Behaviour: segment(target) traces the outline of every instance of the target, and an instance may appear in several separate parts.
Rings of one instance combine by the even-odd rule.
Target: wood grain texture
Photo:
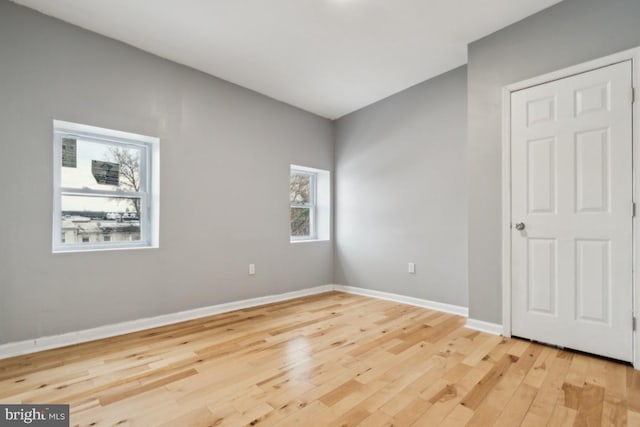
[[[67,403],[71,405],[71,426],[420,426],[640,426],[640,374],[627,365],[519,340],[492,336],[464,328],[465,318],[406,305],[338,292],[322,294],[204,318],[173,325],[0,361],[0,403]]]

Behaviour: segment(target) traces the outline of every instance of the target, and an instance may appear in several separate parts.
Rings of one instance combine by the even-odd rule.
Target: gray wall
[[[466,67],[460,67],[342,118],[336,122],[336,223],[335,278],[337,283],[373,289],[463,306],[467,306],[467,229],[466,138]],[[407,262],[416,262],[416,275],[407,274]]]
[[[333,123],[250,91],[4,1],[0,0],[0,251],[0,344],[252,297],[274,294],[332,282],[333,247],[331,242],[290,245],[288,231],[288,179],[290,163],[331,170],[333,162]],[[52,122],[53,118],[159,137],[161,141],[161,168],[160,249],[58,254],[51,254],[52,202]],[[257,276],[247,276],[247,265],[256,262]]]
[[[501,321],[501,88],[505,85],[640,45],[640,0],[565,0],[559,4],[473,43],[469,46],[468,79],[468,136],[469,208],[469,306],[471,318],[497,323]]]
[[[500,252],[501,182],[501,88],[510,83],[640,45],[640,2],[636,0],[568,0],[469,45],[469,67],[456,69],[340,119],[334,126],[331,122],[231,84],[29,10],[0,0],[0,199],[0,344],[257,296],[279,293],[333,282],[364,287],[460,305],[467,305],[467,279],[470,317],[491,322],[501,322]],[[53,118],[161,137],[161,249],[67,254],[51,254],[52,178],[52,122]],[[335,242],[291,245],[288,240],[288,165],[293,163],[336,171],[335,218],[338,224]],[[416,262],[417,275],[406,274],[406,262]],[[257,263],[257,276],[247,276],[247,263]]]

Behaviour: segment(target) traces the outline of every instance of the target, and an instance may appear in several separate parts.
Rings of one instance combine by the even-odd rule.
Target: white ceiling
[[[561,0],[100,0],[15,0],[20,4],[177,62],[181,63],[325,117],[334,119],[463,64],[467,61],[467,44],[556,3]]]

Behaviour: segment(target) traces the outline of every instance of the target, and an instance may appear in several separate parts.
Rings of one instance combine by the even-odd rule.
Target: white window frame
[[[290,175],[303,175],[309,177],[309,203],[290,202],[290,210],[294,208],[302,208],[309,209],[310,222],[309,229],[310,234],[305,236],[294,236],[290,234],[291,241],[317,240],[317,222],[316,218],[317,214],[317,201],[316,197],[317,191],[317,173],[310,171],[309,169],[295,166],[291,166]]]
[[[331,233],[331,179],[329,170],[325,170],[291,164],[289,178],[293,173],[311,176],[312,180],[310,192],[310,203],[304,204],[289,202],[289,219],[291,208],[297,207],[310,208],[310,235],[306,236],[292,236],[290,224],[289,225],[291,243],[329,241]]]
[[[159,138],[57,120],[53,120],[54,133],[53,178],[53,212],[52,249],[54,253],[67,252],[78,252],[121,249],[154,248],[159,247]],[[141,186],[139,192],[111,191],[88,189],[67,188],[61,186],[62,150],[62,138],[70,138],[97,143],[137,148],[141,150],[140,168],[141,172]],[[66,195],[84,196],[89,197],[104,196],[140,199],[141,208],[140,223],[140,241],[108,241],[88,243],[62,243],[62,223],[61,198]]]

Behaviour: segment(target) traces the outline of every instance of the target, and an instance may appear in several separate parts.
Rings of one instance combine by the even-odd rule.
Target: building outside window
[[[54,194],[53,251],[59,252],[144,247],[157,247],[158,239],[159,176],[158,168],[159,164],[158,139],[150,137],[54,120]]]

